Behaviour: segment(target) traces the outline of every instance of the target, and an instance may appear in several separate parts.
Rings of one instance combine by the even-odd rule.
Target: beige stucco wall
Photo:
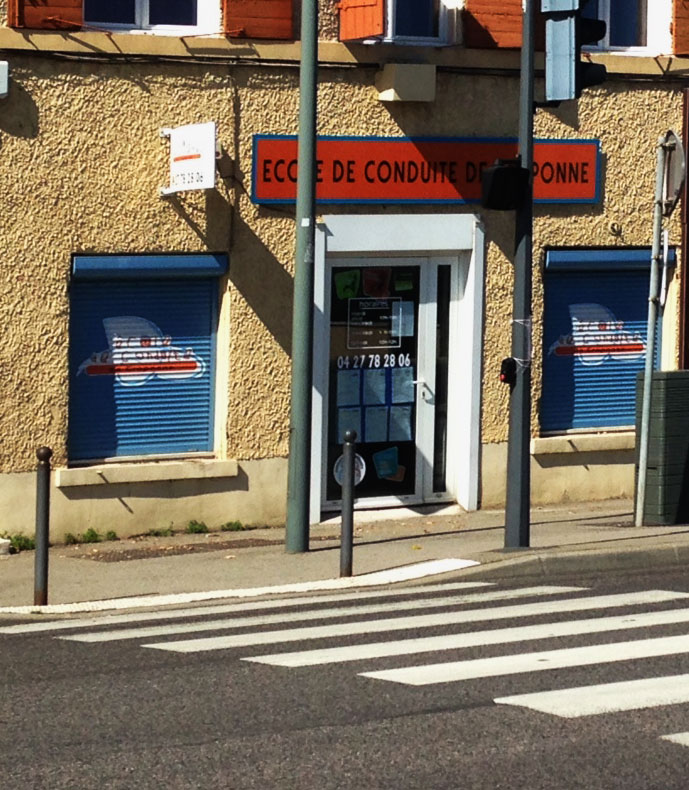
[[[66,464],[69,267],[72,253],[227,252],[231,259],[224,311],[229,359],[218,360],[219,390],[228,393],[218,420],[218,456],[270,464],[287,456],[294,223],[290,207],[262,208],[250,203],[252,134],[297,132],[298,68],[271,59],[271,48],[263,59],[233,61],[217,58],[203,63],[186,56],[172,62],[55,59],[44,53],[27,54],[31,42],[6,30],[0,33],[13,78],[10,97],[0,105],[0,188],[4,197],[0,228],[0,309],[4,330],[0,345],[1,380],[0,387],[0,473],[15,478],[25,497],[37,445],[52,446],[57,467]],[[534,373],[533,430],[536,435],[541,348],[542,248],[549,245],[650,245],[656,140],[667,128],[681,129],[681,92],[676,82],[626,82],[613,78],[603,88],[587,93],[575,107],[538,112],[534,123],[537,137],[600,138],[604,157],[602,205],[536,208],[534,236]],[[435,103],[382,103],[374,86],[377,62],[352,69],[350,50],[340,49],[338,57],[320,71],[319,132],[323,134],[411,136],[507,136],[517,132],[518,80],[511,54],[507,71],[499,76],[450,68],[451,53],[440,54]],[[507,388],[498,382],[499,361],[510,351],[513,225],[511,214],[484,212],[487,240],[482,438],[487,458],[507,437]],[[161,199],[157,191],[167,180],[167,145],[159,136],[160,127],[215,120],[224,154],[216,191]],[[251,500],[266,519],[277,519],[274,503],[284,496],[284,473],[267,474],[248,490],[235,490],[224,501],[228,519],[249,511]],[[143,37],[88,38],[52,36],[64,48],[85,52],[87,40],[111,48],[113,39],[141,49]],[[7,517],[17,493],[0,504],[0,517]],[[181,493],[179,505],[191,512],[191,500]],[[672,223],[673,243],[680,242],[677,218]],[[162,49],[180,46],[179,41],[167,41]],[[501,497],[485,490],[486,501]],[[154,497],[150,491],[135,502]]]
[[[113,529],[119,537],[143,534],[149,531],[171,528],[181,532],[192,518],[215,530],[228,521],[240,521],[243,525],[270,526],[284,523],[284,496],[287,472],[286,458],[240,462],[234,474],[215,478],[201,478],[176,471],[170,478],[144,482],[120,482],[80,485],[65,485],[60,479],[60,471],[52,475],[50,511],[50,531],[52,540],[61,541],[66,533],[78,534],[93,528],[102,535]],[[32,534],[35,521],[35,474],[26,472],[0,476],[0,532]],[[247,496],[247,491],[260,492],[261,496]]]

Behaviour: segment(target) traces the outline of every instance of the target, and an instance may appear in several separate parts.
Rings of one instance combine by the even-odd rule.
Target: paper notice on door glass
[[[334,273],[335,286],[338,299],[343,300],[358,296],[360,281],[360,270],[356,269],[351,270],[339,271]]]
[[[391,335],[398,337],[413,337],[415,321],[414,312],[414,302],[410,301],[400,301],[394,305],[394,309],[392,314]]]
[[[391,397],[392,403],[407,403],[414,402],[415,398],[414,383],[414,367],[407,367],[405,368],[395,368],[391,369]]]
[[[397,272],[396,270],[394,280],[394,290],[398,292],[413,290],[414,286],[413,278],[411,273],[407,271]]]
[[[344,444],[344,433],[349,430],[356,431],[357,437],[360,441],[362,435],[361,426],[361,408],[340,408],[338,411],[338,444]]]
[[[337,393],[336,400],[337,406],[358,406],[360,402],[360,394],[359,390],[360,378],[360,370],[346,371],[340,370],[337,374]]]
[[[363,399],[364,405],[377,405],[386,403],[386,371],[383,369],[374,370],[364,369]]]
[[[396,474],[398,469],[398,447],[390,447],[375,453],[372,457],[377,476],[381,479],[389,478]]]
[[[386,442],[388,437],[388,408],[384,406],[380,407],[370,407],[365,409],[365,436],[364,440],[366,443],[381,442]]]
[[[389,434],[389,441],[411,441],[413,437],[412,430],[412,416],[413,408],[411,404],[404,406],[392,406],[390,409]]]
[[[401,341],[399,335],[395,335],[392,330],[393,317],[397,311],[397,306],[400,300],[398,296],[393,298],[353,298],[348,300],[347,335],[347,349],[387,349],[400,347]]]
[[[379,298],[389,296],[389,287],[391,275],[391,269],[386,267],[380,268],[372,268],[368,267],[363,270],[363,292],[368,296]]]

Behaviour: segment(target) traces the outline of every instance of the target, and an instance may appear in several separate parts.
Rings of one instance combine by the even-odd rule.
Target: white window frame
[[[672,35],[671,30],[672,8],[672,0],[647,0],[646,26],[647,30],[647,41],[645,46],[623,47],[611,46],[609,41],[611,0],[599,0],[599,17],[605,21],[607,25],[606,37],[596,44],[588,48],[592,50],[614,52],[619,54],[646,55],[671,54],[672,50]]]
[[[85,17],[83,22],[87,25],[97,26],[110,30],[129,33],[144,33],[162,35],[202,35],[219,33],[221,29],[221,7],[220,0],[196,0],[197,8],[197,22],[196,26],[150,25],[148,21],[149,17],[149,0],[135,0],[135,25],[126,24],[94,22]]]

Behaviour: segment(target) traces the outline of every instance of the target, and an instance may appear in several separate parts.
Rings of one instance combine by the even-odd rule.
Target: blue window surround
[[[220,277],[228,271],[227,256],[220,254],[177,254],[175,255],[100,255],[96,256],[74,255],[72,271],[74,279],[81,280],[150,278]]]
[[[651,253],[649,246],[642,248],[622,248],[616,249],[604,248],[568,249],[546,250],[546,270],[568,271],[577,272],[603,270],[608,271],[642,269],[650,269]],[[674,265],[676,261],[675,248],[669,248],[668,265]]]

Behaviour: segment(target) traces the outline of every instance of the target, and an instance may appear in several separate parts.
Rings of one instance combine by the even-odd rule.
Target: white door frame
[[[327,417],[326,393],[329,326],[326,317],[326,260],[329,256],[348,255],[388,256],[405,254],[410,257],[437,256],[454,256],[460,258],[460,275],[456,285],[457,298],[451,301],[451,345],[456,355],[457,366],[467,374],[455,378],[449,393],[450,402],[454,403],[453,416],[448,425],[448,435],[453,441],[453,452],[448,455],[447,481],[449,493],[468,511],[478,507],[481,373],[482,369],[482,335],[484,292],[484,233],[479,216],[468,214],[349,215],[323,216],[316,226],[314,300],[314,322],[312,410],[310,523],[319,523],[321,516],[321,507],[324,421]],[[456,319],[458,309],[463,316],[461,332]]]

